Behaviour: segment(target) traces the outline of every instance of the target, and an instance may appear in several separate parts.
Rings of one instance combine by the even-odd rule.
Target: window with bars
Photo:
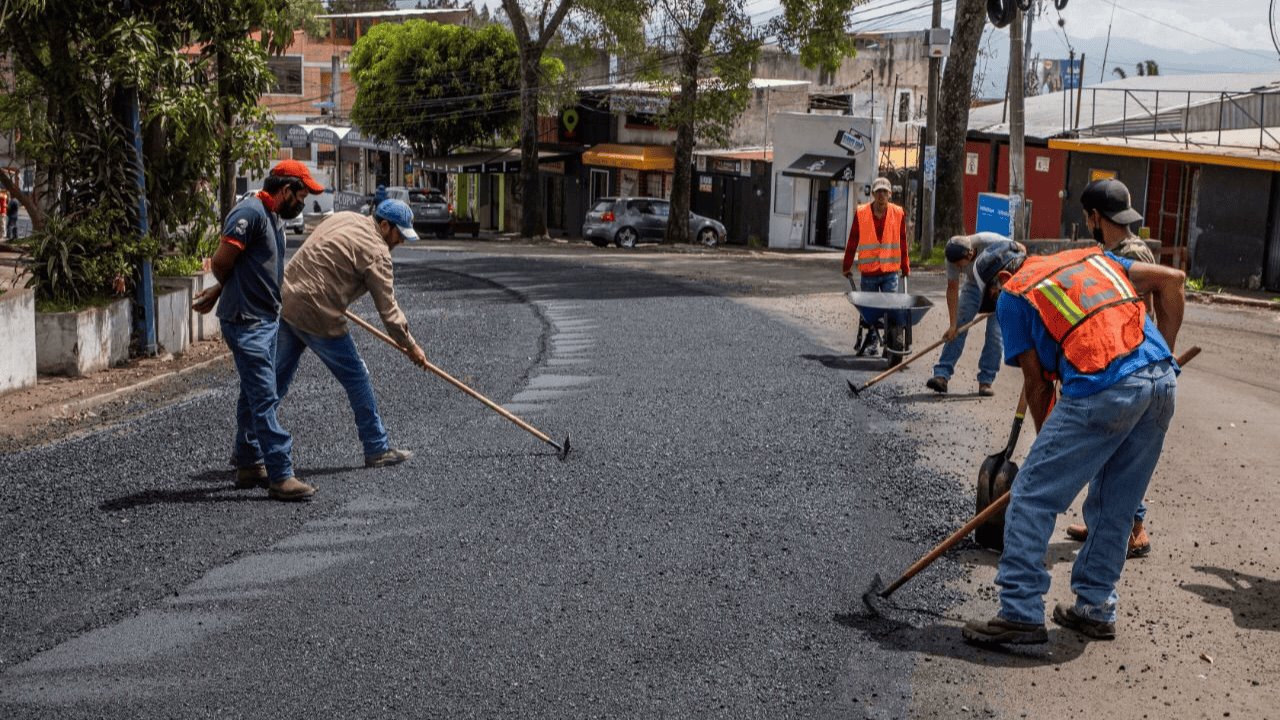
[[[268,94],[286,95],[303,95],[303,59],[301,55],[287,55],[279,57],[269,57],[267,61],[269,68],[275,76],[275,80]]]

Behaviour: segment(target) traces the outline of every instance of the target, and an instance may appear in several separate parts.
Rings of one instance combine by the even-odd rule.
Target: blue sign
[[[1081,84],[1082,66],[1082,59],[1071,60],[1069,59],[1063,59],[1058,61],[1061,85],[1063,90],[1069,90],[1079,88]]]
[[[1011,229],[1012,223],[1010,212],[1010,199],[1008,195],[995,193],[979,193],[975,227],[975,232],[993,232],[1008,237],[1012,237]],[[1030,224],[1032,205],[1031,200],[1025,200],[1028,223],[1028,228]]]

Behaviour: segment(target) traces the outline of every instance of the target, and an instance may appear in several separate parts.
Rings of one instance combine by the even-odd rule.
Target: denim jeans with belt
[[[1118,597],[1115,587],[1124,565],[1134,513],[1145,492],[1160,455],[1175,404],[1176,380],[1170,362],[1164,361],[1140,369],[1105,390],[1084,398],[1061,397],[1043,426],[1013,484],[1011,502],[1006,512],[1004,546],[995,583],[1001,587],[999,617],[1017,622],[1044,623],[1044,596],[1051,578],[1043,563],[1057,515],[1065,511],[1082,488],[1089,485],[1082,513],[1090,531],[1074,562],[1070,583],[1076,596],[1075,608],[1078,614],[1096,621],[1115,622]]]
[[[349,332],[337,338],[327,338],[304,332],[283,321],[280,329],[276,360],[278,394],[283,399],[295,377],[303,351],[311,349],[345,389],[352,409],[365,456],[373,456],[386,451],[389,447],[388,436],[378,412],[376,400],[368,371]]]
[[[898,291],[898,273],[889,273],[887,274],[870,276],[862,275],[859,281],[859,289],[864,292],[885,292],[892,293]],[[858,308],[866,325],[875,325],[885,314],[886,310],[871,308]]]
[[[237,467],[243,468],[264,462],[270,483],[275,484],[293,476],[291,457],[292,438],[277,420],[278,397],[276,387],[275,358],[279,321],[230,321],[223,319],[220,324],[224,339],[232,353],[240,381],[240,392],[237,404],[237,425],[232,460]]]
[[[977,379],[980,384],[990,384],[994,382],[1002,360],[1003,344],[999,324],[993,316],[985,322],[985,340],[978,364],[979,370]],[[957,327],[964,325],[977,316],[982,298],[981,291],[976,283],[964,282],[960,288],[957,307]],[[944,345],[940,358],[933,368],[933,375],[949,379],[953,375],[956,363],[962,354],[969,331],[965,331]]]

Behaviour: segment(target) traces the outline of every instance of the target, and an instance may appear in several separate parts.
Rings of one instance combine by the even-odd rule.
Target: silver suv
[[[658,198],[600,198],[586,215],[583,228],[584,237],[600,248],[612,242],[623,248],[632,248],[641,242],[661,242],[664,236],[670,212],[670,201]],[[690,234],[700,243],[707,246],[714,246],[725,240],[725,226],[717,221],[690,212]]]

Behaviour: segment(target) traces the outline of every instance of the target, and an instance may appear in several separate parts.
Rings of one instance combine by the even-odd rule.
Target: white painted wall
[[[42,373],[81,376],[124,362],[128,357],[132,311],[131,300],[123,299],[101,308],[92,308],[76,312],[36,313],[36,346],[38,371]]]
[[[0,296],[0,348],[4,348],[0,355],[0,393],[35,386],[37,378],[37,368],[35,336],[34,292],[24,289],[9,289]]]
[[[812,183],[808,179],[784,177],[782,172],[804,154],[809,153],[840,157],[848,155],[845,151],[832,142],[839,131],[853,129],[871,139],[866,148],[856,159],[854,180],[848,185],[848,200],[845,211],[844,226],[847,231],[858,205],[870,201],[869,187],[878,172],[880,122],[866,117],[786,113],[773,115],[773,138],[772,205],[770,209],[769,248],[803,248],[803,240],[792,240],[792,220],[808,222],[807,213]],[[843,246],[845,238],[832,238],[833,246]],[[789,184],[793,192],[785,192]]]

